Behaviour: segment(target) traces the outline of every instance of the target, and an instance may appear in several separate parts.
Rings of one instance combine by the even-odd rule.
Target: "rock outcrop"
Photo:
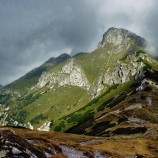
[[[53,73],[49,72],[44,72],[40,78],[38,83],[37,86],[42,87],[48,84],[52,89],[55,86],[63,86],[68,85],[81,87],[88,90],[90,86],[89,82],[84,72],[84,71],[81,66],[76,63],[74,58],[71,58],[62,68],[60,71],[54,72]]]
[[[116,46],[120,46],[120,45],[124,46],[125,45],[129,45],[129,43],[137,44],[137,46],[142,47],[146,47],[147,43],[147,41],[143,38],[125,29],[121,29],[120,27],[120,29],[112,27],[107,30],[109,31],[107,31],[103,34],[103,38],[101,42],[100,43],[99,41],[98,48],[102,47],[106,44],[109,43],[107,44],[112,44]]]
[[[137,81],[143,79],[144,76],[143,67],[146,65],[139,59],[143,59],[142,60],[145,58],[145,54],[141,53],[138,55],[135,53],[128,55],[126,60],[117,60],[117,62],[113,65],[108,67],[107,70],[101,72],[97,81],[97,83],[94,83],[91,89],[92,93],[92,96],[95,97],[99,95],[106,85],[121,84],[126,83],[130,81],[132,77]]]

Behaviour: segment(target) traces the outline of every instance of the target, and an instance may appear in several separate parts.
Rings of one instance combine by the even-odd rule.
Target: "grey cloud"
[[[154,46],[156,46],[158,41],[157,37],[158,33],[157,29],[158,25],[156,21],[158,12],[157,9],[158,4],[156,0],[140,0],[139,2],[136,0],[82,0],[78,1],[70,0],[30,0],[1,0],[0,3],[0,71],[1,76],[0,79],[0,84],[5,84],[14,80],[23,75],[34,67],[38,66],[48,59],[53,56],[57,56],[64,52],[72,54],[82,51],[90,51],[94,50],[97,44],[101,39],[104,32],[110,27],[120,27],[128,29],[144,37],[149,39]]]
[[[151,44],[155,47],[156,51],[154,53],[155,56],[158,56],[158,19],[157,21],[158,13],[157,7],[158,5],[158,1],[154,1],[154,6],[156,7],[154,7],[150,10],[148,18],[147,16],[144,23],[143,31],[142,31]]]

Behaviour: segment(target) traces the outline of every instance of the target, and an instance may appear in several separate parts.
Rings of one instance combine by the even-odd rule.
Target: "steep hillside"
[[[99,106],[96,113],[91,118],[84,122],[68,130],[68,132],[91,135],[103,136],[124,135],[131,135],[131,137],[137,135],[142,135],[145,133],[154,133],[156,127],[158,127],[158,100],[157,102],[158,94],[158,72],[148,72],[144,73],[149,77],[143,79],[142,81],[138,83],[131,86],[131,88],[126,91],[123,91],[119,94],[115,95],[110,99],[106,101],[101,104],[99,102]]]
[[[56,58],[53,57],[51,58],[39,67],[34,69],[28,73],[24,76],[10,84],[8,84],[5,88],[10,90],[11,91],[15,91],[15,90],[19,92],[19,93],[23,93],[27,91],[30,88],[36,84],[37,84],[38,81],[40,76],[42,75],[42,73],[63,62],[69,58],[71,57],[69,55],[65,53],[66,54],[63,54]]]
[[[124,29],[110,28],[103,36],[102,40],[98,45],[97,49],[91,53],[80,53],[72,57],[65,55],[54,58],[51,59],[40,67],[30,72],[20,79],[8,85],[1,90],[0,101],[1,106],[0,123],[2,125],[24,126],[33,129],[63,131],[69,131],[76,132],[77,129],[79,133],[96,134],[100,134],[92,130],[94,128],[92,124],[85,125],[87,120],[96,122],[96,127],[98,122],[94,118],[98,119],[107,113],[107,109],[111,112],[121,109],[121,102],[124,101],[126,105],[130,98],[128,97],[135,97],[128,94],[133,94],[137,95],[137,89],[141,83],[143,84],[149,77],[150,83],[152,80],[157,88],[157,79],[155,76],[158,70],[158,63],[144,52],[147,45],[146,40]],[[114,124],[117,125],[117,121],[123,117],[127,120],[127,116],[122,116],[122,111],[120,111],[118,118]],[[126,109],[131,108],[134,106],[132,103],[127,105]],[[143,102],[142,104],[137,107],[144,107]],[[156,118],[156,110],[154,116],[150,116]],[[111,126],[112,123],[106,123]],[[105,123],[109,121],[105,119]]]

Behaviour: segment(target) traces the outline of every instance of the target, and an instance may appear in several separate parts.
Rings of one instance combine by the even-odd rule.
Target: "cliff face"
[[[84,71],[81,66],[80,66],[76,63],[74,58],[71,58],[71,59],[67,61],[65,65],[64,65],[60,71],[54,72],[52,73],[48,72],[44,72],[39,79],[39,83],[38,81],[37,86],[39,86],[41,88],[45,86],[47,84],[52,88],[56,86],[66,86],[64,85],[76,86],[81,87],[88,90],[90,86],[89,82],[88,81],[84,72]]]

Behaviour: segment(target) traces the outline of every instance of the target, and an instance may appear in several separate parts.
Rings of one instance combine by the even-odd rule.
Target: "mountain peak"
[[[65,53],[62,54],[57,57],[60,58],[66,58],[64,57],[68,58],[66,57],[71,57],[69,54]]]
[[[48,61],[44,62],[48,64],[53,64],[57,63],[62,62],[71,57],[69,54],[65,53],[62,54],[55,58],[54,57],[50,58]]]
[[[144,48],[147,45],[147,41],[143,38],[139,36],[132,32],[122,28],[116,28],[112,27],[108,29],[103,35],[102,41],[100,43],[99,41],[98,47],[103,46],[108,43],[113,44],[115,46],[126,45],[132,42],[132,43],[138,45],[136,46]]]

